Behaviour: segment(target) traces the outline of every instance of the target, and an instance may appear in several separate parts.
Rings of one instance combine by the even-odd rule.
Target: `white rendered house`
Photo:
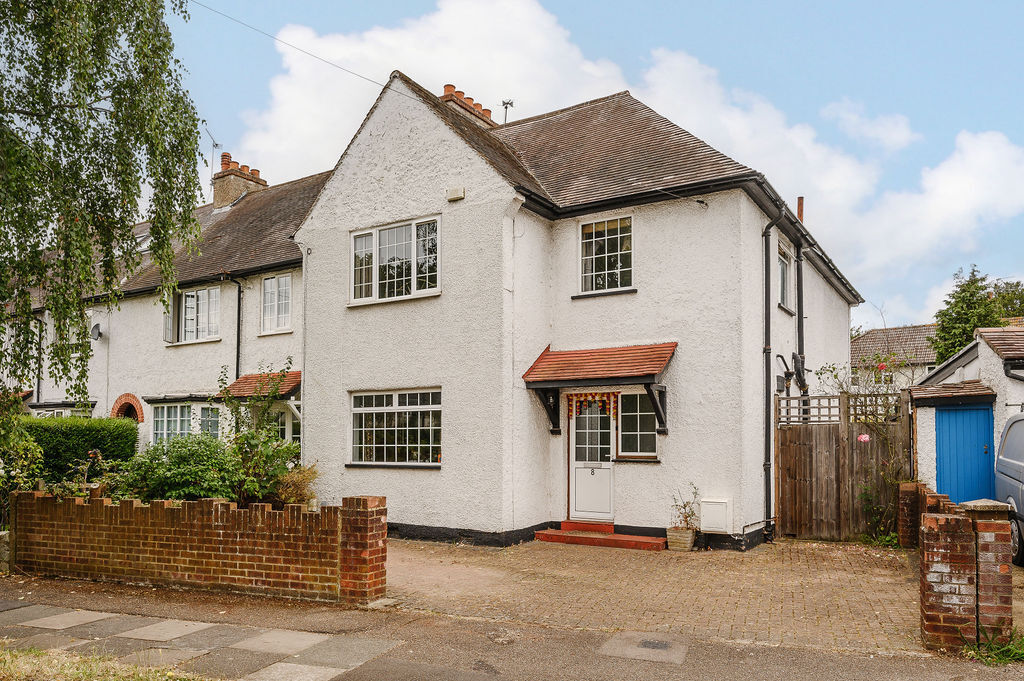
[[[303,256],[303,459],[320,467],[320,499],[329,504],[353,493],[386,495],[392,535],[459,538],[502,544],[532,538],[533,531],[566,520],[603,521],[638,534],[661,534],[670,523],[672,494],[694,482],[708,502],[705,521],[718,545],[745,548],[760,541],[771,524],[772,401],[786,362],[800,354],[808,371],[828,362],[849,363],[849,308],[862,300],[762,175],[730,159],[665,119],[625,92],[503,126],[449,85],[439,98],[396,71],[344,152],[295,235]]]

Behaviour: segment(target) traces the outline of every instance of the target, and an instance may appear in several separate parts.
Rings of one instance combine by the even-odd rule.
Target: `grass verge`
[[[5,649],[0,651],[0,681],[206,681],[201,677],[165,668],[146,668],[121,664],[108,657],[79,656],[62,650],[17,650]]]
[[[976,643],[968,643],[963,650],[963,654],[969,659],[976,660],[988,665],[1001,665],[1016,662],[1024,662],[1024,634],[1014,627],[1007,642],[998,642],[993,635],[984,641]]]

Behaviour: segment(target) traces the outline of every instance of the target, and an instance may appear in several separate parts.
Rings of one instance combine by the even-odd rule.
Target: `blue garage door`
[[[993,413],[991,405],[967,405],[954,407],[938,407],[936,414],[937,492],[948,495],[954,503],[980,499],[990,499],[994,497]]]

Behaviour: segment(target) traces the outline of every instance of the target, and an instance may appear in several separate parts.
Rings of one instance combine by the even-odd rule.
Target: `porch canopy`
[[[281,398],[288,398],[297,393],[301,385],[301,371],[289,371],[282,374],[277,372],[269,373],[258,373],[242,375],[226,388],[226,392],[235,398],[246,399],[256,396],[262,396],[267,394],[273,382],[281,378],[278,387],[278,393]]]
[[[968,380],[957,383],[914,385],[909,390],[915,406],[942,406],[987,403],[994,403],[997,394],[988,386],[977,380]]]
[[[552,351],[549,345],[523,376],[526,385],[537,394],[549,417],[552,433],[560,433],[559,389],[567,388],[618,385],[642,385],[650,398],[658,423],[658,432],[667,434],[665,386],[661,382],[661,377],[676,349],[677,342],[580,350]]]

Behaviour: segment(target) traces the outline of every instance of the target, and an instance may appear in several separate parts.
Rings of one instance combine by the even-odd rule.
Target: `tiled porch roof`
[[[255,373],[241,376],[226,388],[233,397],[240,398],[249,398],[254,396],[258,393],[265,394],[270,384],[271,379],[274,374],[266,373]],[[289,396],[299,389],[301,382],[301,371],[286,372],[277,392],[283,397]]]
[[[652,377],[663,373],[677,346],[677,342],[668,343],[581,350],[552,351],[549,345],[522,377],[528,384],[558,381],[572,381]]]
[[[991,388],[977,380],[970,380],[957,383],[918,385],[912,386],[909,390],[914,400],[919,403],[923,400],[950,400],[960,398],[983,398],[994,397],[995,393]]]

